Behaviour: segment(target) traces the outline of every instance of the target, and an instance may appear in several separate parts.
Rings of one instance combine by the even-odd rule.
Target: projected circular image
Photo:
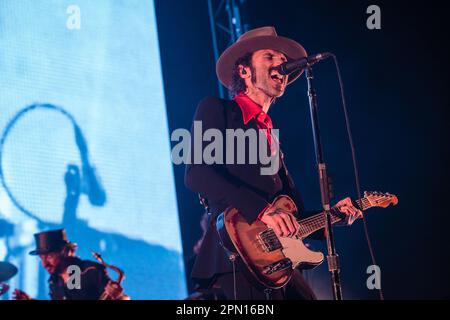
[[[12,118],[2,134],[0,148],[1,169],[0,173],[3,186],[14,203],[23,212],[36,220],[54,223],[61,223],[64,207],[64,202],[67,195],[67,177],[68,170],[73,170],[81,165],[80,151],[76,141],[74,129],[76,125],[72,116],[59,107],[48,105],[33,105],[23,109]]]

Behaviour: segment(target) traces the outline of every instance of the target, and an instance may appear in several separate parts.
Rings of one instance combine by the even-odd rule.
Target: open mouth
[[[272,80],[279,84],[283,84],[284,82],[284,77],[277,73],[272,73],[270,76]]]

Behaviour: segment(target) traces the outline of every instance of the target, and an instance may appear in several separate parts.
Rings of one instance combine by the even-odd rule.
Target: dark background
[[[290,37],[301,43],[310,54],[327,51],[337,54],[341,66],[359,166],[362,189],[395,193],[399,199],[398,206],[385,209],[371,209],[366,215],[377,262],[381,269],[382,285],[386,299],[450,298],[449,255],[449,213],[447,207],[447,165],[449,160],[447,130],[449,52],[445,45],[448,40],[444,6],[435,1],[415,6],[409,1],[342,1],[248,0],[243,11],[244,22],[252,28],[268,25],[275,26],[279,35]],[[205,96],[218,94],[207,1],[155,0],[170,129],[189,128],[197,103]],[[302,76],[270,110],[275,126],[281,128],[280,135],[288,166],[304,198],[307,208],[320,208],[320,197],[315,162],[305,80]],[[333,203],[348,195],[356,196],[349,144],[347,139],[337,79],[333,64],[330,59],[314,66],[325,157],[330,175],[333,179],[335,192]],[[366,288],[366,267],[372,264],[365,239],[362,221],[357,221],[352,228],[336,228],[336,244],[341,260],[344,299],[377,299],[379,294]],[[201,232],[199,222],[202,211],[195,194],[186,189],[183,183],[184,166],[174,166],[184,250],[187,261]],[[325,263],[306,275],[320,298],[331,298],[330,281]],[[380,5],[382,30],[366,29],[366,8],[372,4]],[[316,249],[325,250],[322,243],[311,243]]]

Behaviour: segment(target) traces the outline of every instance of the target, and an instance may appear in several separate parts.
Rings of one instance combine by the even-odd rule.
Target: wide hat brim
[[[216,65],[216,73],[218,78],[223,85],[229,89],[231,85],[234,67],[237,60],[241,57],[248,53],[253,52],[258,50],[269,49],[278,51],[284,54],[288,60],[297,60],[308,56],[302,45],[291,39],[275,35],[261,35],[239,41],[239,40],[225,50],[219,58]],[[288,83],[289,84],[296,80],[303,72],[302,70],[289,74]]]

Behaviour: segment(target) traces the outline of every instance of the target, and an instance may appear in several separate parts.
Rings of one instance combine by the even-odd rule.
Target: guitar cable
[[[339,66],[337,58],[334,54],[330,54],[333,58],[335,65],[340,87],[341,96],[342,104],[347,132],[349,144],[351,149],[353,169],[354,171],[355,183],[358,199],[362,198],[361,193],[358,168],[354,143],[348,114],[344,91],[344,87]],[[377,265],[373,248],[371,242],[368,230],[368,226],[364,213],[362,216],[365,236],[369,251],[371,256],[372,264]],[[383,290],[380,286],[379,292],[379,296],[380,300],[384,300]]]
[[[233,269],[233,289],[234,299],[236,302],[237,298],[236,279],[236,273],[235,262],[236,256],[231,254],[230,259],[232,263]]]

